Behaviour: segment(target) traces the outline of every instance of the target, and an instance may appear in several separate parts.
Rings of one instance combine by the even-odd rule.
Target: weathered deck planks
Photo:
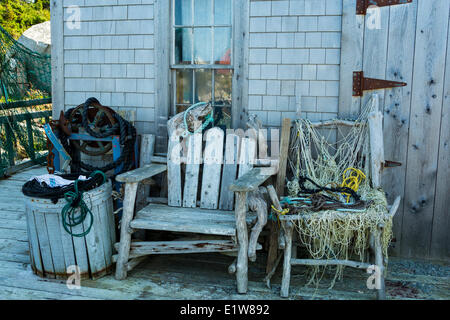
[[[8,218],[0,221],[0,262],[0,299],[37,299],[41,300],[54,299],[229,299],[280,299],[279,294],[280,273],[274,275],[272,289],[268,289],[263,281],[264,277],[264,258],[261,254],[256,263],[250,264],[249,291],[247,295],[236,294],[235,279],[226,271],[233,258],[217,254],[168,255],[154,256],[131,271],[127,279],[120,281],[115,280],[113,276],[108,276],[95,280],[82,280],[82,290],[69,290],[64,281],[39,278],[33,274],[30,268],[27,241],[14,239],[23,237],[25,230],[9,229],[4,223],[15,220],[24,220],[24,206],[22,211],[8,211]],[[346,273],[345,285],[338,282],[335,289],[329,291],[326,284],[323,288],[304,288],[305,278],[301,275],[293,275],[291,287],[293,292],[290,299],[373,299],[373,293],[364,288],[361,272],[353,272]],[[419,283],[431,284],[435,289],[427,296],[418,296],[427,299],[440,299],[439,293],[448,292],[450,285],[447,278],[403,273],[388,274],[387,281],[401,281],[407,284]],[[24,173],[14,180],[0,180],[0,187],[12,182],[19,181],[25,182],[31,174]],[[40,168],[27,171],[33,174],[44,174],[46,169]],[[20,187],[14,192],[18,198],[21,194]],[[5,190],[0,188],[0,195],[5,195]],[[14,213],[23,218],[14,219]]]

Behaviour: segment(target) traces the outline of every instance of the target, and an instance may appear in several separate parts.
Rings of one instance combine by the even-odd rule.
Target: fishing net
[[[15,160],[34,157],[36,152],[46,149],[46,141],[42,126],[44,119],[29,114],[41,111],[52,110],[50,105],[31,106],[21,102],[31,100],[40,100],[51,96],[51,59],[49,55],[43,55],[32,51],[12,38],[12,36],[0,26],[0,151],[0,172]],[[29,143],[31,133],[34,138],[33,143]],[[27,124],[31,129],[27,131]]]
[[[360,197],[368,206],[362,210],[348,210],[344,209],[315,211],[304,207],[298,211],[300,218],[293,221],[298,233],[299,240],[313,259],[323,259],[356,260],[365,261],[371,232],[375,232],[379,223],[383,223],[385,227],[381,236],[382,247],[385,257],[387,257],[387,249],[392,236],[392,218],[387,215],[388,209],[385,195],[383,190],[370,188],[370,162],[368,116],[374,107],[371,99],[362,110],[354,126],[340,126],[347,121],[336,120],[329,123],[334,123],[333,128],[324,129],[315,125],[305,119],[298,119],[292,133],[289,155],[289,164],[292,178],[287,184],[289,198],[299,197],[302,193],[300,181],[306,176],[318,185],[332,187],[341,186],[343,179],[343,174],[347,168],[357,168],[368,178],[360,181],[357,192]],[[310,267],[311,275],[307,284],[315,283],[317,287],[327,268],[337,268],[330,287],[334,286],[335,281],[342,278],[343,272],[343,265],[330,267],[316,266]],[[345,194],[337,192],[333,193],[322,191],[321,193],[343,204],[349,199]],[[306,181],[303,186],[310,188],[317,188],[310,181]]]

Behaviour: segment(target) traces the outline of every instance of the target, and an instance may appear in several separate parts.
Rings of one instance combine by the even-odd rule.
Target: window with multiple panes
[[[174,87],[173,98],[174,112],[181,112],[191,105],[198,102],[211,102],[214,107],[215,117],[218,125],[230,127],[231,123],[232,80],[233,66],[232,37],[232,0],[173,0],[172,24],[173,28],[172,33],[173,41],[171,67]]]

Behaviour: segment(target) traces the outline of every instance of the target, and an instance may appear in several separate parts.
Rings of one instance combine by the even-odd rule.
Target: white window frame
[[[175,52],[172,48],[174,42],[172,37],[173,19],[172,1],[166,0],[155,1],[155,61],[156,83],[156,103],[155,126],[154,131],[157,137],[157,144],[156,148],[162,152],[167,149],[167,121],[173,112],[173,83],[171,72],[172,56]],[[236,129],[242,127],[245,123],[247,118],[248,90],[248,44],[249,12],[250,0],[232,0],[233,5],[232,12],[232,63],[233,68],[232,85],[232,104],[231,108],[232,124],[232,128]],[[206,65],[198,65],[204,68]]]
[[[215,79],[214,70],[231,70],[233,76],[234,70],[234,23],[233,25],[235,6],[232,4],[236,1],[231,0],[231,24],[208,24],[194,25],[195,14],[194,5],[195,0],[191,0],[191,9],[192,17],[191,24],[187,25],[175,25],[175,0],[170,0],[171,4],[171,18],[170,22],[171,34],[171,52],[170,69],[172,86],[171,99],[171,114],[175,116],[177,103],[176,102],[176,70],[192,70],[192,98],[195,98],[196,83],[194,74],[195,70],[207,70],[211,72],[211,99],[214,103],[215,95]],[[194,37],[194,33],[192,33],[191,46],[191,64],[175,64],[175,32],[176,28],[191,28],[192,32],[196,28],[206,28],[211,30],[211,50],[210,57],[213,58],[214,54],[214,37],[215,35],[214,28],[219,28],[224,27],[231,28],[231,60],[229,65],[216,64],[212,61],[207,64],[195,64],[194,61],[195,48]],[[211,5],[211,15],[214,16],[214,5]],[[233,85],[231,91],[231,95],[233,98]]]

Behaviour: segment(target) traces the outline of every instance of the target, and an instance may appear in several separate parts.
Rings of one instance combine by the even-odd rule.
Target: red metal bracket
[[[402,82],[390,81],[386,80],[369,78],[365,78],[363,71],[353,72],[353,96],[363,96],[363,90],[370,90],[383,89],[397,87],[402,87],[407,85],[407,83]]]
[[[389,6],[396,5],[411,3],[412,3],[412,0],[357,0],[356,5],[356,14],[360,14],[364,15],[367,13],[367,9],[371,6],[373,5],[379,7]]]

